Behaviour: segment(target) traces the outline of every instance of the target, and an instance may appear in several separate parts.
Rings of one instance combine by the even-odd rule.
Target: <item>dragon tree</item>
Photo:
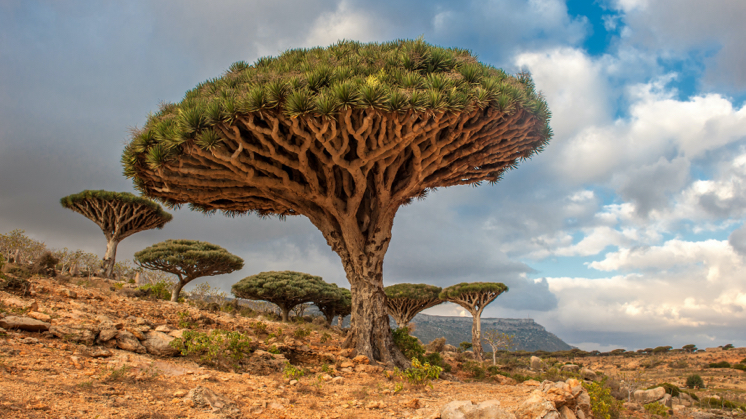
[[[232,286],[232,293],[239,298],[268,301],[276,305],[280,308],[282,321],[288,322],[290,311],[299,304],[307,303],[322,298],[333,292],[327,283],[320,277],[305,273],[290,271],[268,271],[247,277]]]
[[[103,260],[102,270],[105,277],[111,278],[115,263],[117,246],[124,239],[138,232],[155,228],[160,229],[172,219],[172,215],[164,211],[160,205],[146,198],[136,196],[126,192],[112,192],[101,190],[85,190],[79,193],[64,197],[59,201],[63,207],[79,213],[96,223],[102,229],[107,241],[107,248]]]
[[[230,273],[243,268],[244,260],[221,247],[207,242],[191,240],[174,240],[170,239],[163,242],[157,243],[134,254],[136,264],[144,268],[152,270],[158,270],[176,275],[178,280],[171,294],[171,301],[178,301],[181,289],[187,284],[195,279],[206,276],[212,276]]]
[[[439,294],[443,290],[439,287],[425,284],[413,284],[403,283],[385,287],[384,290],[387,297],[387,306],[389,314],[393,317],[399,328],[406,327],[410,322],[419,312],[437,305],[444,301],[439,298]]]
[[[483,352],[481,332],[481,315],[485,307],[493,301],[504,292],[508,291],[508,287],[504,283],[481,282],[474,282],[472,283],[460,283],[443,289],[439,296],[441,300],[455,303],[466,309],[473,316],[472,335],[472,347],[475,357],[479,362],[483,361]]]
[[[330,247],[340,256],[352,293],[351,330],[343,344],[368,358],[401,366],[409,363],[395,347],[391,334],[383,285],[383,263],[397,209],[439,187],[497,182],[505,171],[544,148],[551,136],[549,108],[528,74],[508,75],[503,71],[477,61],[466,49],[436,47],[421,40],[400,40],[379,44],[342,41],[327,48],[292,49],[276,57],[262,57],[253,64],[235,62],[223,76],[206,81],[187,92],[182,102],[163,105],[133,137],[122,155],[125,175],[146,195],[175,207],[188,203],[192,209],[209,213],[220,211],[229,216],[252,213],[262,216],[304,215],[320,230]]]
[[[316,298],[313,302],[322,313],[326,320],[328,325],[331,327],[334,317],[338,316],[340,317],[338,325],[342,326],[342,319],[351,313],[351,293],[349,290],[339,287],[335,284],[329,284],[329,289],[324,293]]]

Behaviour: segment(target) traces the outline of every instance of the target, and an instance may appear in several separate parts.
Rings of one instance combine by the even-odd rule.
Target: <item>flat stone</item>
[[[106,342],[116,337],[119,331],[114,327],[107,327],[109,328],[102,329],[99,334],[98,339],[102,342]]]
[[[4,304],[12,306],[33,311],[38,311],[38,305],[36,301],[30,301],[12,297],[11,298],[7,298],[3,300]]]
[[[155,332],[169,333],[175,330],[171,327],[167,325],[160,325],[155,328]]]
[[[75,326],[55,325],[50,327],[49,331],[57,337],[66,341],[82,343],[89,346],[93,344],[98,334],[98,329],[90,326]]]
[[[515,415],[505,410],[500,407],[500,402],[496,400],[488,400],[475,405],[470,401],[454,401],[445,405],[441,411],[440,415],[441,419],[516,419]]]
[[[30,311],[32,312],[27,313],[27,316],[38,320],[46,322],[50,322],[52,317],[46,314],[34,311]]]
[[[572,364],[567,364],[562,366],[562,371],[567,372],[577,372],[580,370],[580,366]]]
[[[370,363],[370,361],[368,357],[364,355],[359,355],[355,357],[354,357],[352,361],[353,363],[358,364],[366,364],[366,365]]]
[[[162,356],[175,356],[179,354],[179,350],[169,345],[175,338],[164,333],[154,331],[150,331],[145,334],[145,339],[141,342],[150,354]]]
[[[639,403],[644,405],[650,403],[657,401],[661,399],[665,396],[666,392],[663,387],[658,387],[648,390],[638,390],[634,392],[634,400]]]
[[[353,368],[355,364],[349,361],[345,361],[340,364],[340,368]]]
[[[333,384],[338,384],[340,385],[344,383],[344,378],[342,377],[335,377],[331,380]]]
[[[101,347],[92,347],[87,353],[87,355],[93,358],[107,358],[113,356],[113,353],[109,350],[105,348]]]
[[[120,330],[116,337],[116,343],[118,348],[125,350],[133,352],[142,354],[147,352],[147,350],[133,334],[125,330]]]
[[[51,325],[48,323],[35,319],[27,317],[12,316],[8,316],[0,319],[0,327],[7,329],[17,329],[34,332],[40,332],[49,330]]]
[[[545,418],[550,412],[556,412],[556,408],[552,402],[544,398],[542,393],[539,391],[535,391],[530,394],[528,398],[523,401],[515,412],[515,417],[518,419],[530,419]]]
[[[67,289],[63,289],[58,293],[62,296],[67,297],[73,299],[77,298],[77,293],[74,291]]]

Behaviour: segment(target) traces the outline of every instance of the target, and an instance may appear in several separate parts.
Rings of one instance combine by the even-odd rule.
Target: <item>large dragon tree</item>
[[[483,359],[483,352],[481,332],[481,316],[484,308],[504,292],[508,291],[508,287],[504,283],[482,282],[475,282],[471,283],[461,283],[444,288],[438,297],[442,300],[455,303],[466,309],[473,316],[472,335],[472,349],[477,360],[481,362]]]
[[[312,302],[319,299],[326,299],[329,294],[333,292],[329,285],[320,277],[301,272],[287,271],[268,271],[247,277],[232,286],[232,293],[239,298],[268,301],[280,307],[282,321],[287,322],[289,318],[289,314],[292,309],[300,304]]]
[[[339,316],[338,326],[341,326],[343,318],[351,313],[351,292],[347,289],[338,287],[336,284],[329,284],[328,289],[325,293],[319,295],[313,302],[322,313],[326,320],[328,325],[331,327],[334,317]]]
[[[315,225],[341,259],[352,293],[351,329],[344,344],[371,359],[401,365],[409,363],[395,347],[391,334],[383,285],[383,261],[390,242],[394,217],[399,207],[439,187],[497,182],[504,172],[543,148],[551,136],[548,107],[527,73],[514,76],[479,62],[465,49],[435,47],[420,40],[401,40],[382,44],[342,41],[327,48],[292,49],[277,57],[264,57],[251,64],[235,62],[223,76],[206,81],[187,93],[180,103],[163,105],[133,137],[123,153],[124,172],[142,192],[175,207],[189,203],[192,209],[210,213],[221,211],[229,216],[254,212],[261,216],[304,215]]]
[[[406,327],[413,318],[420,312],[443,302],[439,297],[439,293],[443,290],[439,287],[425,284],[416,284],[402,283],[385,287],[384,290],[387,297],[387,306],[389,314],[393,317],[399,328]]]
[[[243,268],[244,260],[230,253],[222,247],[207,242],[192,240],[176,240],[170,239],[145,248],[134,255],[136,264],[147,269],[158,270],[176,275],[178,279],[171,294],[171,301],[178,301],[181,289],[187,284],[195,279],[206,276],[212,276],[230,273]]]
[[[124,239],[138,232],[155,228],[161,229],[168,222],[172,219],[172,215],[164,211],[160,205],[148,199],[125,192],[113,192],[101,190],[85,190],[79,193],[64,197],[59,201],[63,207],[79,213],[96,223],[101,229],[107,239],[107,248],[103,260],[102,270],[105,277],[111,278],[115,263],[117,246]]]

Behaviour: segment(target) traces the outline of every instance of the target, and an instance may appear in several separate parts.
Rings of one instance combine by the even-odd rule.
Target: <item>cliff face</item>
[[[532,319],[513,319],[481,318],[482,331],[493,329],[509,334],[515,335],[516,350],[534,351],[539,350],[549,351],[570,350],[570,346],[555,335],[549,332],[542,326],[538,324]],[[455,346],[464,341],[471,342],[471,333],[472,317],[431,316],[419,313],[412,322],[416,325],[413,335],[418,337],[423,343],[427,343],[436,338],[443,337],[447,338],[447,343]],[[485,344],[484,351],[491,351],[490,347]]]

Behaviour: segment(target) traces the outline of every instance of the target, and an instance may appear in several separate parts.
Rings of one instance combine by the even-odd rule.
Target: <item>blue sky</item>
[[[583,0],[394,1],[318,0],[302,1],[188,1],[69,2],[6,0],[0,6],[0,233],[19,228],[53,248],[78,248],[104,255],[104,238],[93,222],[59,207],[58,198],[84,189],[133,190],[121,173],[120,156],[130,128],[141,125],[161,101],[177,101],[198,82],[220,75],[232,62],[279,54],[289,48],[328,45],[344,38],[369,42],[423,36],[430,43],[471,49],[481,61],[515,72],[528,69],[550,105],[555,136],[545,151],[511,171],[495,186],[447,188],[399,210],[384,268],[385,283],[422,282],[444,286],[463,281],[500,281],[511,288],[484,312],[491,317],[532,317],[569,343],[586,349],[629,348],[695,343],[701,347],[730,343],[746,347],[746,294],[743,275],[746,246],[746,55],[741,40],[746,38],[746,3],[736,0],[703,3],[697,0]],[[167,238],[200,239],[218,244],[247,260],[243,271],[207,280],[226,291],[241,278],[261,271],[290,269],[312,273],[344,286],[346,282],[339,260],[308,220],[207,217],[181,209],[165,230],[139,233],[120,244],[118,260],[130,258],[135,251]],[[428,311],[432,314],[463,315],[458,306],[442,305]]]

